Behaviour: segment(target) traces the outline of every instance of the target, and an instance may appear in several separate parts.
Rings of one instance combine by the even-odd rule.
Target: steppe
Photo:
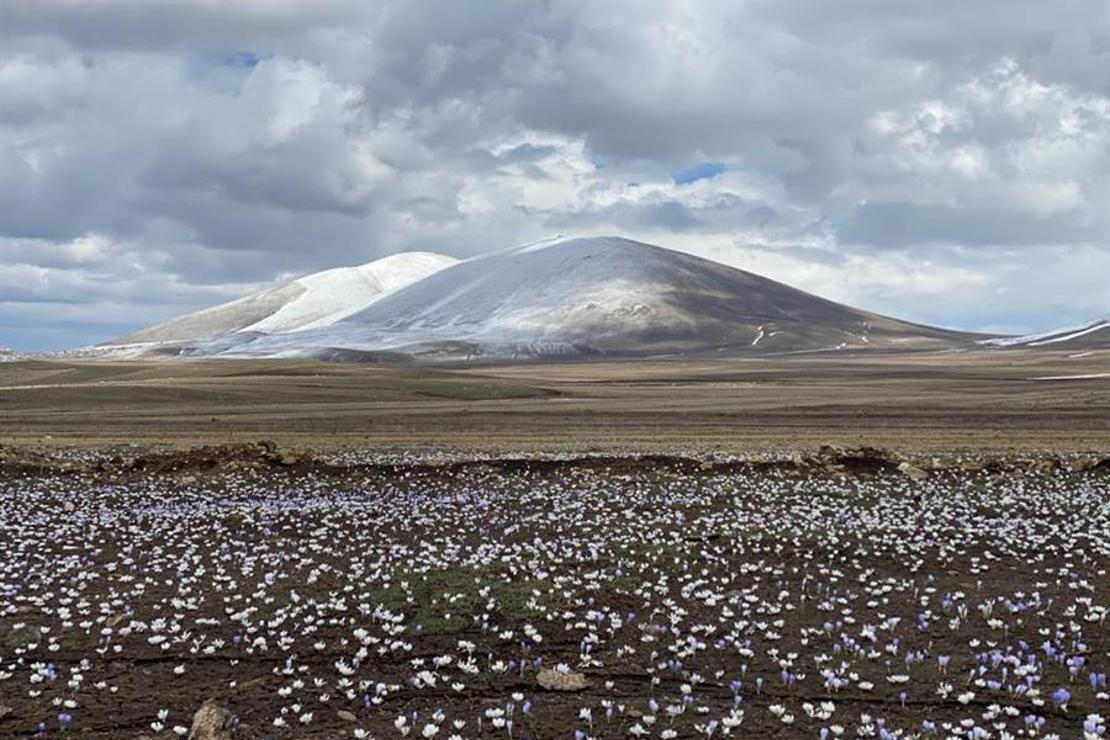
[[[1093,451],[1110,449],[1110,350],[1075,354],[1035,350],[915,353],[848,352],[753,358],[711,356],[625,361],[449,368],[394,367],[293,360],[162,362],[19,362],[0,365],[0,443],[36,447],[170,444],[180,446],[272,439],[282,444],[326,448],[349,447],[386,451],[502,454],[572,452],[760,454],[814,448],[824,443],[891,447],[908,452],[994,451]]]

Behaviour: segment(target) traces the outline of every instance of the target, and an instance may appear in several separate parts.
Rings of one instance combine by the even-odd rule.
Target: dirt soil
[[[745,737],[817,737],[820,731],[933,733],[1032,728],[1077,738],[1088,714],[1107,713],[1110,634],[1106,627],[1110,470],[1039,465],[1002,469],[975,462],[911,477],[891,451],[824,449],[779,465],[715,465],[669,458],[334,465],[305,456],[286,466],[278,448],[259,446],[118,459],[107,468],[93,455],[68,471],[9,470],[0,480],[0,728],[2,737],[170,738],[208,698],[231,712],[234,738],[403,737],[397,718],[411,737],[509,737],[529,738],[645,736],[694,738],[738,722],[732,734]],[[551,690],[550,669],[565,670],[575,691]]]

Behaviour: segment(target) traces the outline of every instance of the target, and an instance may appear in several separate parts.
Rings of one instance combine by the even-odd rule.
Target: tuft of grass
[[[411,625],[419,625],[424,635],[453,635],[477,629],[475,618],[488,611],[492,616],[512,620],[528,619],[538,613],[538,607],[544,603],[542,597],[536,597],[533,591],[535,584],[532,580],[510,581],[504,574],[488,569],[453,568],[433,571],[410,578],[407,592],[396,582],[389,588],[372,592],[372,600],[390,610],[404,614]],[[479,591],[488,586],[488,595],[484,597]],[[492,609],[486,609],[490,599],[494,602]]]

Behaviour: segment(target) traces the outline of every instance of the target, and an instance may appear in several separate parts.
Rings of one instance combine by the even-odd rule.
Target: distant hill
[[[829,301],[766,278],[688,254],[617,237],[549,241],[481,256],[446,267],[327,323],[304,327],[295,332],[272,331],[261,321],[215,338],[201,336],[182,344],[181,353],[192,356],[371,358],[377,356],[447,362],[562,357],[629,356],[728,351],[756,354],[869,349],[924,349],[974,346],[976,336],[902,321]]]

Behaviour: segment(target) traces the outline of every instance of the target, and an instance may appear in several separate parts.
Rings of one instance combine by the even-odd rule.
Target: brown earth
[[[1110,350],[1077,356],[1043,351],[978,352],[814,354],[758,359],[715,358],[526,365],[444,370],[294,361],[102,362],[22,362],[0,365],[0,443],[24,447],[105,446],[134,443],[188,446],[273,440],[284,447],[351,448],[401,452],[519,453],[548,452],[736,453],[747,455],[813,449],[824,443],[895,448],[906,452],[993,451],[1001,453],[1043,451],[1110,451],[1110,378],[1040,379],[1104,374],[1110,365]]]
[[[9,590],[0,600],[0,665],[13,674],[3,685],[0,737],[164,738],[213,698],[238,738],[341,738],[359,726],[379,737],[401,737],[392,726],[397,715],[413,716],[418,731],[438,711],[468,721],[463,737],[506,738],[504,729],[478,724],[483,712],[516,705],[517,738],[569,737],[587,727],[579,708],[593,706],[592,737],[626,737],[654,701],[679,706],[689,687],[714,718],[739,705],[747,714],[737,737],[816,738],[821,727],[837,721],[852,730],[869,714],[901,730],[983,716],[994,703],[1014,705],[1021,714],[1002,718],[1012,732],[1027,714],[1047,718],[1047,730],[1078,738],[1083,717],[1106,706],[1087,676],[1106,672],[1110,631],[1075,615],[1104,602],[1106,550],[1098,541],[1097,490],[1106,480],[1090,472],[1030,479],[1015,487],[979,474],[947,473],[921,484],[884,472],[862,479],[806,478],[723,470],[673,471],[650,463],[616,467],[485,463],[393,473],[378,469],[324,478],[295,468],[181,485],[157,470],[106,486],[95,477],[0,478],[0,553]],[[985,656],[1023,650],[1035,656],[1063,623],[1077,629],[1066,657],[1084,658],[1082,674],[1072,680],[1066,662],[1042,659],[1041,701],[1007,693],[1005,669]],[[359,626],[377,635],[384,623],[355,606],[380,604],[406,615],[411,651],[372,650],[357,672],[370,683],[349,698],[337,689],[337,661],[351,661]],[[417,686],[411,679],[438,655],[465,656],[461,640],[474,642],[483,672],[472,678],[449,666],[450,682]],[[848,655],[857,678],[835,693],[824,687],[814,657]],[[237,609],[269,640],[263,651],[239,641]],[[680,739],[702,737],[694,710],[672,722],[659,710],[661,726],[675,725]],[[585,680],[546,682],[540,672],[561,663],[575,666]],[[596,664],[577,668],[584,634],[600,633]],[[978,665],[1000,687],[976,687],[970,702],[958,699]],[[156,619],[184,629],[161,647],[147,640]],[[745,654],[717,642],[743,616]],[[808,717],[803,707],[828,701],[837,705],[831,721]],[[797,654],[798,683],[782,679],[778,657]],[[1068,686],[1073,697],[1066,713],[1046,699],[1057,686]],[[545,639],[533,645],[499,636],[504,629],[521,636],[537,625]],[[378,681],[394,687],[380,708],[367,703]],[[788,727],[771,714],[774,704],[787,707],[797,720]],[[860,629],[884,624],[873,652]],[[475,568],[473,561],[490,546],[503,555]],[[596,610],[625,619],[621,624],[587,619]],[[489,668],[495,659],[519,661],[501,673]],[[33,669],[61,677],[28,684]],[[163,730],[151,729],[161,709],[171,712]],[[278,649],[277,638],[296,635],[297,646]],[[311,727],[298,727],[297,715],[313,712]],[[58,710],[51,697],[70,699],[74,707]],[[992,606],[1007,630],[988,624]],[[956,687],[949,696],[936,693],[946,680]],[[75,670],[83,674],[78,686],[64,685]],[[704,589],[719,590],[729,601],[710,599]],[[913,678],[902,686],[888,678],[899,673]],[[677,661],[669,647],[689,650]]]

